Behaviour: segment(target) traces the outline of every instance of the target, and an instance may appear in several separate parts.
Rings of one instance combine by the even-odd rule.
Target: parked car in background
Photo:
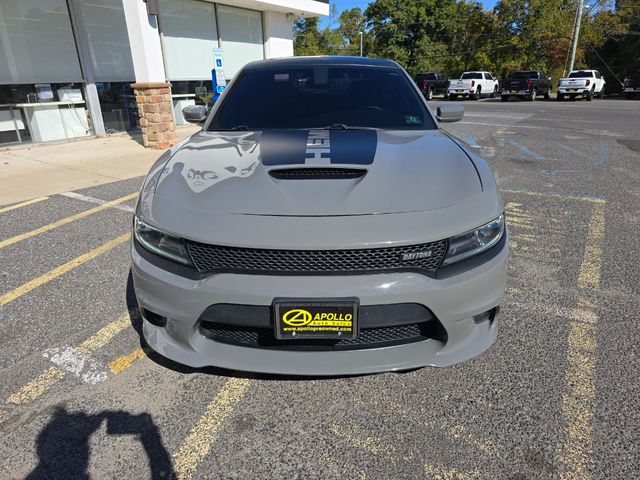
[[[559,79],[558,85],[557,100],[560,101],[567,97],[573,100],[578,96],[582,96],[586,101],[591,101],[593,97],[604,98],[605,78],[596,70],[587,69],[585,70],[577,70],[571,71],[568,77]]]
[[[434,95],[442,95],[447,96],[447,91],[449,84],[449,79],[445,74],[437,72],[427,72],[423,73],[419,73],[415,78],[415,81],[426,100],[431,100]]]
[[[635,95],[640,95],[640,73],[635,75],[631,75],[624,78],[624,84],[623,91],[627,99],[633,99]]]
[[[552,88],[552,82],[550,77],[540,71],[516,71],[505,81],[502,87],[501,97],[502,101],[507,101],[512,96],[530,101],[534,101],[537,95],[543,95],[545,99],[549,99]]]
[[[499,85],[498,80],[493,77],[491,73],[484,71],[469,71],[462,74],[459,80],[451,80],[448,89],[448,98],[454,100],[459,96],[468,97],[473,100],[477,100],[483,96],[497,97],[499,90]]]

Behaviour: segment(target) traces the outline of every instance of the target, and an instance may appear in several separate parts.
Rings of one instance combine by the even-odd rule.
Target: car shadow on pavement
[[[160,433],[151,416],[147,413],[135,415],[121,410],[100,412],[93,414],[82,412],[71,412],[64,405],[56,407],[49,422],[38,435],[36,446],[39,462],[35,469],[25,478],[29,480],[52,479],[90,479],[88,470],[90,455],[89,438],[106,422],[106,435],[134,435],[140,442],[148,458],[150,478],[154,480],[176,478],[169,454],[163,444]],[[116,452],[115,457],[121,456],[124,452]]]
[[[200,373],[225,377],[243,378],[260,380],[291,381],[347,378],[374,375],[372,374],[321,376],[287,375],[267,374],[233,370],[215,367],[194,368],[180,364],[171,360],[152,350],[144,339],[142,328],[142,319],[140,315],[139,308],[133,285],[133,281],[131,271],[129,271],[127,282],[126,297],[126,303],[130,316],[131,323],[139,337],[140,345],[148,358],[155,363],[165,368],[184,374],[191,374]],[[409,373],[417,369],[412,369],[405,371],[396,373]]]

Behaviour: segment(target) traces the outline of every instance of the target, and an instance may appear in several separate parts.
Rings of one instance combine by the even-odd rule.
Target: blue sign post
[[[214,67],[212,71],[213,99],[215,103],[219,97],[226,87],[226,82],[224,74],[223,48],[213,48]]]

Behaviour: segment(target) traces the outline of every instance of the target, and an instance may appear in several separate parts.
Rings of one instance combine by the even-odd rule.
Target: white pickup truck
[[[469,97],[471,99],[476,100],[483,96],[497,97],[499,90],[499,83],[489,72],[483,71],[469,71],[462,74],[459,80],[451,80],[447,92],[449,100],[454,100],[459,96]]]
[[[604,98],[605,78],[596,70],[575,70],[570,72],[569,76],[565,78],[560,78],[558,82],[557,96],[557,100],[560,101],[567,97],[573,100],[576,96],[581,95],[586,101],[591,101],[593,97]]]

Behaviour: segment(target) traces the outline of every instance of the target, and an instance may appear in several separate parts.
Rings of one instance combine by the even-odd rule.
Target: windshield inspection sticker
[[[419,117],[410,115],[405,115],[405,123],[411,125],[417,124],[421,124],[421,121]]]

